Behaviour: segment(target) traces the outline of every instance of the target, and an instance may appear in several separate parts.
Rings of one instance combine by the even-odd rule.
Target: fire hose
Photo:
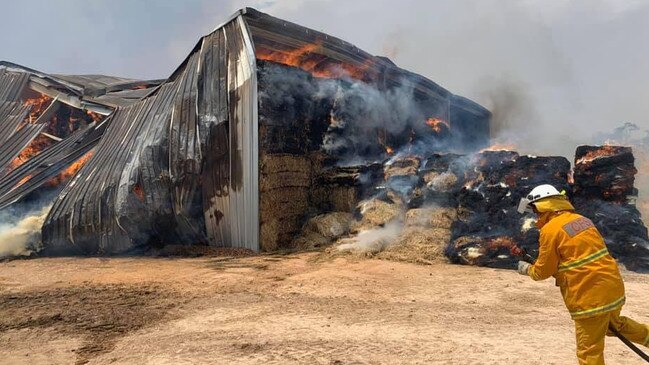
[[[609,326],[609,330],[617,337],[628,347],[634,352],[648,363],[649,363],[649,356],[636,346],[629,340],[620,333],[617,329],[612,326]],[[517,246],[513,246],[511,250],[512,255],[516,256],[522,261],[528,262],[533,265],[536,260],[528,253],[526,249]]]

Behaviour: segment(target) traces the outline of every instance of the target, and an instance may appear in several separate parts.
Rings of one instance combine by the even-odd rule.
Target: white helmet
[[[518,208],[518,212],[522,214],[526,212],[531,212],[530,204],[540,200],[549,197],[555,196],[559,196],[564,195],[557,190],[554,186],[547,184],[536,186],[528,195],[528,196],[521,199]]]

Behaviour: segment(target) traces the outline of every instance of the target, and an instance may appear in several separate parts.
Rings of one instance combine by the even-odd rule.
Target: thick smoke
[[[41,228],[46,218],[51,206],[47,206],[39,210],[29,212],[19,217],[11,216],[8,213],[4,212],[1,218],[0,229],[0,258],[15,256],[25,256],[29,255],[40,248],[41,232]]]
[[[413,87],[405,82],[398,87],[382,90],[372,85],[347,77],[340,79],[313,78],[308,72],[269,62],[260,62],[260,107],[264,110],[262,123],[287,127],[304,128],[305,123],[315,129],[320,125],[329,125],[322,133],[312,130],[304,136],[318,145],[311,149],[322,149],[329,155],[338,158],[339,165],[350,165],[371,162],[378,157],[384,157],[398,151],[399,146],[408,145],[410,149],[424,148],[429,151],[439,147],[444,141],[443,134],[437,134],[426,123],[427,119],[436,115],[444,114],[446,110],[437,110],[429,103],[418,102]],[[324,117],[326,121],[304,120],[305,116],[312,118]],[[313,95],[309,98],[303,98],[302,95]],[[430,110],[424,111],[422,105]]]
[[[579,0],[570,2],[473,0],[443,0],[431,2],[412,0],[393,2],[386,0],[345,2],[341,0],[317,1],[286,0],[273,2],[261,1],[257,3],[261,10],[345,39],[374,54],[391,53],[392,60],[401,67],[421,73],[455,93],[466,96],[496,110],[495,125],[510,127],[520,134],[517,142],[531,153],[573,155],[575,145],[591,142],[594,133],[609,131],[626,120],[647,127],[649,89],[645,87],[649,82],[649,42],[643,42],[649,35],[646,20],[649,16],[649,4],[645,2],[609,0]],[[515,136],[507,128],[497,128],[495,138],[503,131]]]
[[[345,39],[372,53],[387,55],[398,65],[428,77],[455,93],[474,99],[494,112],[492,137],[499,143],[514,145],[520,152],[538,155],[561,155],[573,160],[576,145],[600,143],[600,136],[620,126],[626,121],[636,124],[640,130],[649,130],[649,87],[649,41],[649,29],[646,21],[649,17],[649,3],[638,1],[606,0],[581,0],[561,2],[550,2],[541,0],[509,1],[487,0],[392,1],[292,0],[270,2],[261,0],[256,3],[263,11]],[[636,183],[640,193],[640,205],[648,205],[649,180],[644,173],[641,144],[634,143],[640,174]]]

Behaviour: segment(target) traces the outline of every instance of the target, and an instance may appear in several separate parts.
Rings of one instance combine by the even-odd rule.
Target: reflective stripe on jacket
[[[625,296],[624,285],[616,262],[608,252],[604,240],[594,225],[589,219],[570,211],[556,213],[541,229],[539,248],[539,256],[535,264],[530,267],[528,273],[533,280],[542,280],[554,276],[563,296],[566,305],[573,319],[590,317],[599,314],[619,309],[624,304]]]

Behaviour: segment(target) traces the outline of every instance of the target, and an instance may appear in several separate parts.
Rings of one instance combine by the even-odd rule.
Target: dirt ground
[[[572,322],[564,309],[558,290],[551,281],[536,283],[511,271],[437,264],[429,266],[406,264],[370,259],[328,258],[322,252],[233,258],[223,257],[183,258],[44,258],[0,263],[0,364],[394,364],[575,364]],[[625,272],[628,301],[623,313],[648,323],[649,277]],[[607,339],[607,359],[610,364],[644,364],[615,338]]]

